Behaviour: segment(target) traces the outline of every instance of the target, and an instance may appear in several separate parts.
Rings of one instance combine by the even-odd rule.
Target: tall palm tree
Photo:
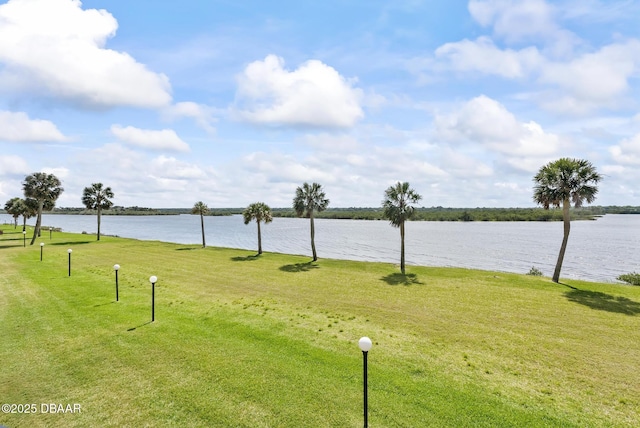
[[[415,211],[414,206],[423,197],[410,188],[409,182],[398,182],[386,189],[384,199],[382,203],[383,211],[383,217],[389,220],[392,226],[400,228],[401,242],[401,262],[400,266],[402,275],[405,275],[405,221],[413,217]]]
[[[273,218],[270,207],[262,202],[251,203],[243,212],[244,222],[245,225],[249,224],[252,220],[255,220],[257,224],[258,238],[258,255],[262,254],[261,235],[261,228],[260,223],[263,222],[266,224],[271,222]]]
[[[201,222],[202,240],[202,247],[205,248],[206,246],[205,238],[204,219],[203,220],[204,215],[208,214],[209,210],[208,206],[201,201],[197,201],[194,205],[191,211],[192,214],[199,214]]]
[[[107,210],[113,206],[113,202],[109,199],[115,197],[110,187],[103,187],[103,183],[94,183],[89,187],[85,187],[83,191],[82,202],[88,210],[97,210],[97,240],[100,241],[101,219],[102,209]]]
[[[587,160],[566,158],[562,158],[542,166],[532,181],[535,181],[533,200],[547,209],[551,206],[559,207],[562,205],[563,212],[564,232],[563,239],[552,280],[558,283],[570,231],[570,210],[571,202],[577,208],[582,206],[584,201],[590,203],[594,201],[598,191],[597,184],[603,177],[597,172],[595,167]]]
[[[314,239],[315,238],[314,217],[314,212],[320,212],[325,210],[329,204],[329,199],[327,199],[321,185],[315,182],[310,185],[305,182],[301,187],[296,188],[296,194],[293,200],[293,207],[298,217],[304,216],[310,218],[310,224],[311,244],[313,257],[313,261],[317,261],[317,256]]]
[[[49,211],[55,206],[55,202],[63,191],[60,180],[55,175],[42,172],[37,172],[27,176],[22,184],[25,197],[35,199],[38,205],[37,212],[37,218],[33,236],[30,245],[34,244],[36,237],[40,235],[40,231],[42,220],[42,214],[43,210]]]

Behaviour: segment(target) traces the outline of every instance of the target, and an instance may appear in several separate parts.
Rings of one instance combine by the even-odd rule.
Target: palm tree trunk
[[[560,273],[566,249],[569,235],[570,231],[570,215],[569,211],[570,203],[569,199],[565,199],[563,202],[563,216],[564,230],[563,239],[552,280],[556,283],[560,282],[559,281]]]
[[[36,239],[40,234],[41,223],[42,219],[42,210],[43,212],[44,200],[40,201],[39,202],[37,216],[36,224],[34,230],[34,232],[30,245],[34,244]]]
[[[317,256],[314,239],[315,235],[313,212],[314,211],[311,211],[310,218],[310,225],[311,243],[313,259],[314,262],[317,261]]]
[[[202,244],[203,248],[206,248],[205,235],[204,223],[203,216],[204,218],[202,211],[200,214],[201,218],[201,222],[202,240]]]
[[[401,265],[400,263],[401,271],[402,275],[405,275],[405,232],[404,223],[403,221],[400,225],[401,243]]]
[[[97,241],[101,240],[100,239],[100,235],[101,217],[101,210],[98,206],[97,213]]]
[[[260,255],[262,254],[261,235],[261,231],[260,220],[259,222],[256,218],[257,227],[258,239],[258,253],[256,254]]]

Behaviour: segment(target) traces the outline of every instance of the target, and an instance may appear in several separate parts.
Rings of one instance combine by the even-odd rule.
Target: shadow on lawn
[[[581,304],[589,307],[593,309],[600,310],[628,315],[635,316],[640,314],[640,303],[621,296],[615,296],[600,292],[574,289],[565,293],[565,295],[569,301]]]
[[[249,261],[253,261],[258,260],[260,256],[259,254],[254,254],[256,255],[243,256],[239,256],[231,257],[231,260],[234,261],[238,262]]]
[[[201,249],[202,247],[203,246],[200,246],[196,247],[185,247],[177,248],[176,251],[185,251]]]
[[[310,271],[310,270],[319,268],[319,266],[311,261],[310,262],[284,265],[279,268],[281,271],[293,273]]]
[[[130,328],[126,331],[133,331],[137,329],[138,328],[148,325],[152,323],[152,321],[148,321],[148,322],[142,324],[135,327]]]
[[[403,285],[407,286],[415,284],[425,284],[418,280],[417,274],[410,274],[394,273],[383,277],[380,279],[390,285]]]
[[[68,245],[73,245],[88,244],[95,241],[70,241],[66,242],[59,242],[48,244],[53,246]]]

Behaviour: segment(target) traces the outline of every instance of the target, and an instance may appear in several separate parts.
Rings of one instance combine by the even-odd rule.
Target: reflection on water
[[[547,276],[552,275],[562,238],[562,222],[409,222],[406,226],[406,255],[408,264],[435,266],[450,266],[525,273],[534,265]],[[640,238],[640,216],[628,215],[607,215],[595,221],[572,222],[572,228],[561,277],[601,281],[614,281],[618,275],[640,270],[640,251],[636,250]],[[319,257],[399,263],[399,230],[382,221],[316,219],[316,245]],[[157,240],[187,244],[201,243],[200,220],[198,216],[180,215],[176,216],[102,216],[101,233],[146,240]],[[310,255],[309,219],[275,218],[272,223],[262,227],[264,251]],[[244,225],[241,215],[222,217],[205,217],[206,245],[257,250],[257,232],[255,223]],[[59,227],[66,231],[96,233],[96,216],[52,215],[44,214],[43,225]],[[0,215],[0,221],[8,223],[13,220],[7,215]]]

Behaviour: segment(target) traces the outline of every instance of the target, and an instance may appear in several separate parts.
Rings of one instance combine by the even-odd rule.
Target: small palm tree
[[[304,216],[310,218],[310,224],[311,244],[313,257],[313,261],[317,261],[317,256],[314,239],[315,238],[314,217],[314,212],[320,212],[325,210],[328,206],[329,202],[320,184],[316,183],[309,184],[305,182],[302,186],[296,189],[296,194],[293,200],[293,207],[298,217]]]
[[[42,214],[43,210],[49,210],[53,209],[55,202],[64,190],[61,186],[60,180],[54,175],[41,172],[37,172],[27,176],[22,184],[25,197],[35,199],[38,205],[37,210],[37,218],[33,236],[30,245],[33,245],[37,237],[40,236],[40,231],[42,220]]]
[[[409,182],[399,182],[385,190],[385,197],[382,203],[383,211],[383,217],[389,220],[392,226],[400,228],[401,242],[401,262],[400,266],[402,275],[405,275],[405,221],[410,219],[414,214],[414,205],[423,197],[410,188]]]
[[[4,206],[4,210],[13,217],[14,221],[14,229],[17,228],[18,220],[21,214],[22,208],[24,202],[22,198],[18,197],[14,197],[6,202]]]
[[[256,202],[249,205],[243,212],[244,223],[245,225],[249,224],[253,220],[255,220],[257,224],[258,238],[258,255],[262,254],[261,235],[261,222],[264,222],[266,224],[271,222],[273,218],[270,207],[264,203],[260,202]]]
[[[203,216],[209,213],[209,209],[207,205],[201,201],[197,201],[194,205],[191,211],[192,214],[199,214],[200,216],[201,223],[202,243],[202,247],[205,248],[206,246],[205,236],[204,221]]]
[[[570,214],[569,210],[572,202],[575,208],[581,207],[585,201],[589,203],[593,202],[598,191],[597,184],[603,178],[597,172],[595,167],[587,160],[562,158],[542,166],[533,179],[535,183],[533,200],[548,210],[551,206],[559,207],[562,205],[563,212],[564,232],[563,239],[552,280],[558,283],[570,231]]]
[[[113,202],[109,199],[115,197],[110,187],[104,188],[102,183],[94,183],[89,187],[85,187],[83,191],[82,202],[88,210],[97,210],[97,240],[100,241],[101,219],[102,209],[107,210],[113,206]]]

